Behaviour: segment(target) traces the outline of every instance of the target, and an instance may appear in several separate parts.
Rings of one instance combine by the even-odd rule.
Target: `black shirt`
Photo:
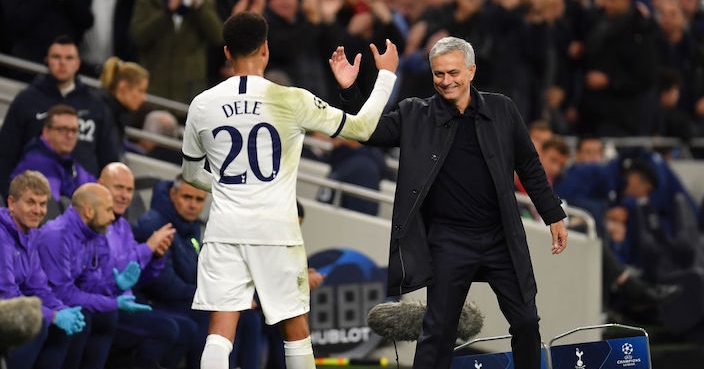
[[[447,156],[432,186],[424,203],[423,212],[427,220],[456,226],[475,231],[487,231],[495,229],[500,223],[500,212],[496,190],[487,165],[478,142],[476,131],[477,97],[472,94],[470,104],[463,114],[457,113],[458,117],[450,124],[458,124],[457,132]]]

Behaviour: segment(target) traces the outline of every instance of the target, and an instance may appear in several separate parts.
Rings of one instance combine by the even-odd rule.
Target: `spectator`
[[[136,0],[131,25],[131,34],[138,50],[139,62],[151,73],[150,93],[162,97],[186,103],[207,87],[207,49],[209,45],[222,45],[222,24],[211,0]]]
[[[86,322],[86,327],[71,344],[65,361],[85,369],[104,368],[117,324],[118,309],[135,312],[151,309],[147,306],[133,303],[133,296],[126,292],[114,293],[113,288],[117,289],[116,282],[111,276],[106,280],[101,270],[101,266],[110,261],[110,253],[103,243],[96,242],[107,230],[108,226],[114,218],[112,197],[106,188],[96,183],[87,183],[78,188],[73,194],[72,203],[62,215],[44,225],[31,243],[38,249],[42,266],[48,278],[49,285],[60,300],[71,306],[81,306]]]
[[[165,256],[166,260],[165,268],[152,280],[140,286],[139,291],[156,309],[178,314],[189,318],[196,324],[197,328],[186,355],[186,368],[197,369],[208,329],[208,312],[190,309],[196,286],[196,272],[198,256],[201,246],[201,225],[198,218],[205,204],[207,193],[188,184],[179,175],[172,181],[160,181],[154,186],[150,209],[138,219],[132,228],[137,242],[144,242],[156,231],[165,225],[172,224],[176,232],[171,246]],[[253,340],[257,335],[252,335]]]
[[[678,108],[678,103],[681,99],[682,85],[683,81],[677,72],[669,68],[661,68],[659,76],[658,93],[658,105],[656,109],[656,129],[654,134],[670,137],[676,137],[682,139],[686,144],[692,136],[693,130],[693,124],[691,116]],[[672,147],[657,150],[667,157],[672,157]]]
[[[30,2],[19,0],[2,0],[5,16],[3,20],[11,37],[10,41],[12,45],[12,55],[37,63],[42,63],[45,59],[45,52],[54,43],[56,38],[61,35],[66,35],[74,40],[81,40],[86,30],[93,26],[94,18],[91,9],[91,0],[69,0],[59,1],[43,0],[39,2]]]
[[[93,26],[86,31],[80,46],[81,57],[83,61],[81,68],[81,74],[85,74],[94,78],[99,78],[104,64],[110,57],[115,56],[123,60],[136,61],[137,57],[135,46],[130,36],[129,31],[135,0],[103,0],[99,1],[91,1],[91,11],[95,20]]]
[[[528,127],[530,138],[535,148],[540,157],[540,154],[544,144],[553,137],[553,132],[549,124],[545,121],[539,120],[531,123]]]
[[[331,95],[326,67],[329,53],[337,46],[332,38],[334,34],[331,29],[330,25],[322,20],[320,0],[269,0],[263,15],[267,20],[270,26],[269,38],[270,58],[266,71],[280,70],[290,77],[293,86],[305,88],[328,102]]]
[[[76,145],[78,139],[79,125],[76,110],[68,105],[60,104],[52,107],[48,110],[41,136],[32,139],[25,149],[25,154],[11,175],[11,179],[27,170],[36,170],[42,173],[49,181],[53,198],[58,201],[63,196],[70,198],[78,187],[84,183],[95,182],[96,178],[75,161],[71,154]]]
[[[155,110],[148,113],[145,117],[143,127],[143,131],[169,138],[178,139],[178,122],[175,116],[167,110]],[[179,151],[170,148],[164,147],[148,139],[138,139],[135,145],[139,150],[139,152],[156,159],[165,161],[180,165],[182,160],[182,156]]]
[[[29,242],[47,211],[46,203],[51,193],[48,181],[37,171],[25,171],[14,178],[10,185],[10,194],[8,198],[8,208],[0,209],[0,299],[7,299],[22,296],[36,296],[42,300],[41,312],[44,318],[41,331],[34,339],[10,351],[7,357],[8,369],[38,368],[61,368],[69,346],[72,334],[80,332],[86,326],[80,306],[70,308],[57,298],[49,287],[46,276],[41,266],[37,249]]]
[[[146,100],[146,93],[149,83],[149,72],[138,64],[133,62],[123,61],[116,57],[111,57],[105,63],[100,78],[103,89],[98,94],[110,111],[114,125],[111,134],[116,146],[122,152],[127,143],[125,139],[126,126],[134,126],[135,113]]]
[[[92,175],[97,176],[102,168],[110,162],[119,160],[117,149],[112,143],[111,135],[112,120],[105,105],[90,92],[89,88],[75,76],[80,64],[77,45],[68,37],[58,37],[48,49],[47,58],[49,74],[39,76],[25,89],[18,94],[8,108],[0,133],[0,193],[6,198],[10,175],[21,157],[23,147],[33,138],[41,134],[48,108],[61,103],[72,106],[77,111],[79,120],[78,144],[71,155]]]
[[[576,164],[595,163],[593,164],[603,163],[605,158],[604,147],[600,137],[593,135],[585,135],[578,138],[574,161]]]
[[[656,28],[653,20],[630,0],[604,0],[603,5],[604,14],[597,17],[589,32],[585,45],[585,54],[582,60],[585,69],[584,82],[585,90],[579,108],[579,121],[578,133],[595,133],[601,136],[627,136],[651,134],[652,128],[652,109],[655,105],[654,89],[657,75],[657,54],[655,40]]]
[[[689,119],[698,118],[704,118],[704,45],[701,41],[697,41],[692,32],[688,27],[684,12],[678,0],[663,0],[658,3],[658,21],[659,27],[657,36],[658,54],[659,63],[661,68],[667,68],[677,74],[680,82],[680,97],[674,106]],[[704,136],[704,129],[697,134]],[[662,85],[661,92],[666,88]],[[698,109],[699,104],[703,107]]]
[[[131,171],[125,164],[117,162],[106,165],[97,181],[106,187],[112,195],[115,218],[109,225],[103,239],[110,253],[110,262],[103,266],[103,278],[108,279],[114,267],[118,271],[130,268],[131,263],[137,263],[141,272],[140,283],[146,283],[161,273],[167,260],[163,257],[172,243],[175,230],[170,223],[158,228],[144,243],[139,243],[135,240],[131,227],[123,215],[131,203],[134,193],[134,177]],[[127,366],[149,368],[175,368],[187,351],[194,336],[196,328],[195,324],[186,317],[161,311],[149,311],[142,314],[119,314],[118,325],[112,347],[114,353],[118,354],[116,360]],[[125,357],[120,354],[133,351],[137,353]]]

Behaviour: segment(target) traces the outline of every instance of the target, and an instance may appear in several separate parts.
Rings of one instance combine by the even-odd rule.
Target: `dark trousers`
[[[524,301],[502,230],[498,229],[490,232],[478,233],[442,224],[434,223],[428,231],[428,240],[431,253],[435,279],[433,284],[427,288],[427,309],[423,319],[423,328],[417,344],[413,369],[446,369],[450,367],[457,334],[457,328],[462,308],[465,302],[472,281],[487,281],[496,295],[501,310],[510,325],[509,332],[512,336],[511,345],[516,369],[539,369],[541,365],[541,342],[538,323],[539,319],[534,297],[529,301]]]
[[[163,311],[150,311],[130,313],[124,312],[119,312],[118,326],[112,347],[111,360],[124,366],[143,368],[155,368],[166,365],[167,368],[175,367],[189,349],[197,328],[193,321],[185,317]]]
[[[59,369],[64,362],[71,340],[71,336],[68,336],[64,331],[52,324],[48,324],[43,320],[41,330],[32,340],[10,351],[7,357],[6,363],[8,369],[28,369],[32,368],[41,369]]]
[[[257,310],[250,309],[241,312],[237,327],[235,340],[233,346],[233,350],[230,359],[230,367],[234,368],[238,367],[244,369],[259,369],[261,360],[262,320],[261,313]]]
[[[87,369],[96,368],[103,368],[107,361],[108,355],[114,336],[117,324],[118,315],[117,311],[107,312],[89,312],[85,309],[82,309],[86,324],[83,330],[75,336],[70,345],[63,368],[66,369],[72,369],[83,368]]]

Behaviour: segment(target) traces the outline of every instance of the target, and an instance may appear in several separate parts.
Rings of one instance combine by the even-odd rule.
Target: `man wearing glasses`
[[[71,155],[78,141],[79,124],[76,110],[70,106],[63,104],[58,104],[48,110],[41,136],[33,138],[25,149],[25,154],[10,176],[12,178],[27,170],[36,170],[43,174],[49,181],[53,198],[59,200],[61,196],[70,198],[75,190],[82,184],[90,182],[96,182],[96,178],[82,167]]]

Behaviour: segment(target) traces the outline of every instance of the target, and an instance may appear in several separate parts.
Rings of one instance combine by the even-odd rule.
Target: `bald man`
[[[171,246],[175,230],[169,223],[156,230],[144,243],[138,243],[135,239],[130,224],[123,216],[132,202],[135,186],[133,172],[122,162],[114,162],[107,165],[101,172],[98,183],[106,187],[112,196],[114,219],[108,226],[107,233],[103,236],[110,252],[112,265],[109,269],[126,270],[136,261],[141,271],[139,282],[146,283],[159,275],[164,268],[167,259],[163,257]],[[132,354],[117,359],[124,367],[154,367],[175,368],[191,346],[197,327],[193,321],[182,315],[168,313],[162,310],[138,314],[119,314],[117,331],[113,343],[113,349]]]
[[[86,326],[73,342],[65,361],[66,365],[73,368],[95,368],[104,367],[117,324],[118,310],[137,311],[149,308],[134,303],[130,295],[111,287],[117,283],[111,274],[105,274],[103,266],[110,262],[110,252],[101,240],[114,218],[112,196],[106,187],[96,183],[88,183],[79,187],[72,196],[72,203],[64,213],[41,228],[32,242],[39,251],[42,266],[47,276],[49,284],[57,297],[69,306],[81,306],[85,316]]]

